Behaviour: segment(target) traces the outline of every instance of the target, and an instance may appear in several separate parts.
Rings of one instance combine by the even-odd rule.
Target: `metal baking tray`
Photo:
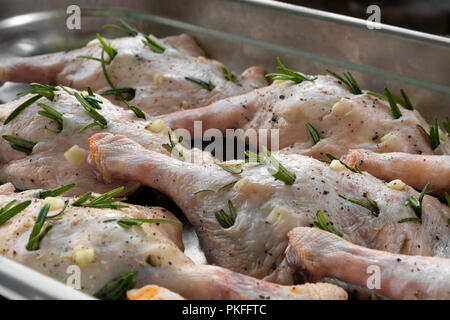
[[[27,56],[76,48],[82,46],[100,31],[107,36],[120,36],[112,30],[101,30],[105,23],[117,23],[119,18],[123,18],[138,29],[161,37],[184,32],[194,36],[209,56],[222,61],[232,70],[239,71],[251,65],[260,65],[270,71],[275,69],[275,57],[279,56],[288,67],[310,74],[324,73],[326,67],[338,71],[351,71],[363,88],[381,92],[386,85],[396,93],[401,88],[405,89],[414,104],[430,122],[435,116],[441,118],[450,115],[450,39],[382,24],[380,29],[369,30],[363,20],[268,0],[47,0],[35,0],[31,6],[24,1],[0,0],[0,59],[10,56]],[[0,261],[0,294],[8,298],[30,298],[37,297],[50,299],[69,298],[79,299],[85,296],[63,285],[61,290],[49,290],[48,278],[22,266],[15,268],[10,260],[3,257]],[[183,233],[187,254],[198,263],[205,263],[205,259],[198,245],[198,241],[192,227],[187,225]],[[67,9],[71,5],[78,5],[81,9],[81,30],[70,30],[66,29]],[[16,93],[24,88],[24,84],[6,83],[0,90],[0,101],[5,102],[14,99]],[[148,205],[165,205],[177,213],[177,208],[162,196],[150,197],[164,200],[144,203]],[[132,202],[143,203],[139,194],[131,198]],[[155,192],[144,188],[140,193]],[[22,278],[17,278],[17,272],[25,274]]]

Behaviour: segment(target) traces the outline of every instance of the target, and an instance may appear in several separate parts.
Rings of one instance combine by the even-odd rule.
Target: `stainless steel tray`
[[[10,56],[26,56],[75,48],[83,45],[94,37],[105,23],[116,23],[122,17],[140,30],[162,36],[184,32],[194,35],[209,56],[221,60],[231,69],[238,71],[250,65],[262,65],[268,70],[275,70],[275,56],[280,56],[289,67],[311,74],[323,73],[327,67],[337,71],[351,70],[363,88],[380,91],[387,86],[397,93],[400,88],[405,88],[416,107],[430,120],[436,116],[441,118],[450,115],[450,39],[385,25],[379,30],[369,30],[366,26],[366,21],[268,0],[80,0],[36,0],[28,7],[24,1],[0,0],[0,58]],[[23,295],[23,284],[3,267],[0,271],[0,293],[10,298],[31,298],[33,295]],[[198,240],[189,226],[184,233],[187,254],[199,263],[204,263],[204,257],[198,247]],[[82,9],[81,30],[67,30],[66,25],[66,8],[74,3]],[[4,102],[13,99],[16,93],[24,87],[20,84],[6,83],[0,90],[0,100]],[[31,288],[40,288],[42,298],[58,298],[47,294],[46,278],[31,277],[27,279]],[[110,30],[103,30],[102,34],[111,36],[120,34]]]

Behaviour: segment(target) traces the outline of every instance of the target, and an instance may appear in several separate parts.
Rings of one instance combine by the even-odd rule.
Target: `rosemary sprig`
[[[425,186],[422,190],[418,199],[414,196],[412,196],[405,202],[405,206],[411,206],[415,212],[417,216],[417,218],[407,218],[399,220],[398,223],[402,223],[408,221],[414,221],[421,222],[422,212],[422,202],[426,192],[430,184],[430,182],[425,185]]]
[[[406,93],[403,89],[400,89],[400,94],[401,92],[402,97],[399,97],[395,95],[392,95],[393,99],[399,104],[406,109],[410,110],[414,110],[414,108],[409,98]],[[388,99],[385,95],[371,91],[369,91],[365,92],[369,95],[371,95],[386,101],[388,101]]]
[[[126,272],[114,279],[109,282],[101,289],[96,293],[94,295],[96,298],[104,300],[121,300],[126,298],[126,292],[132,289],[136,286],[136,282],[133,277],[138,273],[138,270],[131,270],[133,271]]]
[[[103,29],[111,28],[119,30],[130,36],[136,36],[138,33],[137,29],[134,27],[132,27],[122,19],[119,20],[123,27],[112,24],[107,24],[103,26]]]
[[[126,104],[129,109],[131,109],[138,118],[146,119],[145,113],[142,110],[135,106],[130,104],[130,102],[126,100],[122,101]]]
[[[70,183],[72,184],[68,184],[56,189],[50,190],[44,190],[39,193],[39,197],[40,199],[44,199],[47,197],[56,197],[66,192],[71,189],[77,184],[73,183]]]
[[[35,223],[29,237],[29,240],[25,248],[29,251],[34,251],[39,249],[41,239],[53,228],[53,224],[48,224],[42,232],[41,230],[45,223],[46,217],[49,210],[50,206],[47,202],[42,208],[39,213]]]
[[[209,91],[212,91],[215,87],[212,83],[211,81],[206,82],[200,79],[192,77],[185,77],[186,80],[193,82],[199,85],[205,89]]]
[[[349,166],[345,163],[331,154],[327,153],[325,155],[331,160],[329,161],[323,161],[329,163],[333,160],[337,160],[349,170],[355,173],[363,174],[362,173],[362,172],[356,164],[355,167],[356,168],[353,168]]]
[[[343,74],[345,78],[345,79],[329,69],[326,69],[327,72],[334,77],[346,85],[350,90],[353,94],[362,94],[361,88],[360,87],[350,72],[344,72]]]
[[[92,207],[97,208],[109,208],[116,209],[129,207],[126,205],[114,204],[114,202],[127,200],[124,198],[112,198],[116,195],[120,193],[124,190],[124,186],[117,188],[107,192],[99,196],[95,197],[88,203],[85,203],[92,197],[92,192],[86,193],[74,202],[73,201],[72,206]]]
[[[223,73],[226,80],[234,83],[237,83],[237,78],[235,74],[233,72],[229,73],[227,69],[224,67],[221,68]]]
[[[414,108],[409,98],[406,93],[403,89],[400,89],[400,92],[403,98],[403,105],[401,102],[400,104],[404,107],[409,110],[414,110]]]
[[[97,108],[91,103],[93,102],[86,99],[86,98],[77,92],[73,92],[74,96],[83,107],[90,116],[94,119],[94,123],[102,128],[106,128],[107,126],[107,121],[101,114],[96,111]],[[83,132],[86,128],[82,128]]]
[[[315,128],[308,122],[306,122],[305,125],[308,132],[312,141],[313,145],[317,144],[320,140],[320,136],[316,128]]]
[[[12,111],[10,115],[6,119],[4,122],[4,125],[8,124],[11,121],[21,113],[25,109],[32,104],[41,98],[44,97],[53,102],[54,96],[54,92],[59,90],[57,88],[47,85],[36,83],[30,83],[32,89],[16,94],[20,96],[27,94],[36,94],[24,102]]]
[[[107,90],[100,94],[105,95],[117,95],[121,98],[126,101],[128,100],[132,100],[135,97],[136,89],[126,87],[128,88],[116,88]],[[121,95],[125,94],[128,95],[124,97]]]
[[[63,207],[59,212],[52,216],[47,216],[46,220],[59,220],[62,218],[60,217],[59,217],[65,210],[67,207],[69,203],[69,200],[66,200]]]
[[[277,61],[278,65],[277,70],[281,73],[269,73],[264,76],[272,78],[272,80],[288,80],[293,81],[297,83],[301,83],[303,81],[313,81],[317,79],[317,77],[313,77],[302,73],[297,71],[294,71],[285,67],[285,66],[281,61],[279,57],[277,57]]]
[[[228,202],[228,208],[230,213],[228,214],[222,209],[219,211],[215,211],[215,216],[217,220],[222,227],[226,229],[229,228],[234,225],[237,215],[236,211],[231,201],[229,199]]]
[[[242,163],[232,164],[227,164],[217,161],[215,161],[215,164],[224,170],[232,174],[238,174],[242,173],[243,169],[241,167]]]
[[[446,117],[446,118],[445,122],[444,120],[442,124],[444,128],[447,132],[449,135],[450,133],[450,121],[449,117]]]
[[[245,157],[246,155],[245,163],[262,163],[263,161],[262,157],[255,153],[249,150],[245,150]]]
[[[216,192],[220,192],[230,187],[239,181],[240,180],[235,180],[231,182],[226,184],[221,187],[216,191],[212,189],[203,189],[197,190],[197,191],[192,194],[195,195],[206,192],[211,192],[215,193]]]
[[[59,112],[53,108],[43,103],[38,103],[39,106],[44,109],[37,112],[41,115],[57,122],[59,127],[57,131],[48,128],[46,129],[54,133],[60,133],[63,129],[63,122],[62,113]]]
[[[286,185],[291,185],[295,182],[296,178],[295,174],[288,171],[272,154],[265,146],[262,146],[262,151],[264,155],[268,161],[272,166],[276,168],[277,169],[269,168],[268,169],[269,173],[277,180],[283,181]]]
[[[106,43],[103,39],[99,33],[97,33],[96,36],[99,41],[101,45],[103,50],[107,53],[110,59],[109,61],[112,61],[117,54],[117,52],[113,47],[112,49],[111,45]],[[104,60],[103,58],[102,60]]]
[[[315,227],[325,231],[327,231],[337,235],[340,237],[344,236],[343,235],[333,227],[333,223],[328,220],[325,216],[321,210],[318,210],[316,214],[317,220],[313,222],[314,226]]]
[[[384,93],[390,106],[393,117],[396,119],[400,118],[402,115],[402,114],[394,98],[388,88],[385,87],[384,89]]]
[[[162,147],[167,150],[170,154],[174,154],[179,160],[184,161],[184,158],[183,153],[176,149],[176,144],[179,143],[181,143],[183,141],[183,137],[182,136],[178,137],[177,143],[176,141],[175,143],[172,139],[171,132],[169,131],[168,133],[169,143],[162,144]],[[175,150],[176,152],[173,151]]]
[[[211,192],[215,193],[217,191],[210,189],[201,189],[196,191],[192,194],[195,195],[206,192]]]
[[[154,52],[157,53],[161,54],[165,52],[166,48],[162,45],[160,43],[156,42],[156,38],[152,35],[142,35],[144,36],[144,40],[141,41]]]
[[[146,119],[145,113],[137,107],[128,102],[135,97],[136,90],[132,88],[116,88],[109,76],[109,75],[106,69],[106,65],[110,64],[111,60],[106,62],[104,58],[105,49],[103,47],[101,54],[101,58],[96,58],[89,56],[77,56],[80,58],[84,58],[94,60],[100,62],[105,79],[111,88],[111,89],[106,91],[101,94],[105,95],[116,94],[116,96],[126,104],[128,108],[132,110],[138,118]],[[80,133],[89,128],[97,125],[102,126],[102,123],[98,121],[94,121],[93,123],[89,124],[81,129]],[[91,101],[87,101],[92,103],[94,109],[96,105]],[[127,96],[123,96],[126,92]],[[99,99],[98,102],[102,103]],[[91,93],[90,96],[94,96]]]
[[[33,149],[36,144],[37,143],[33,142],[14,136],[4,135],[2,135],[2,138],[9,142],[11,147],[12,148],[18,151],[23,152],[27,154],[31,154]]]
[[[125,219],[117,221],[118,225],[126,229],[128,229],[132,226],[139,226],[143,224],[144,223],[165,223],[178,225],[182,226],[183,225],[181,222],[173,220],[165,219],[158,219],[154,218],[156,219]]]
[[[445,198],[447,202],[448,207],[450,208],[450,196],[447,192],[443,193],[445,194]]]
[[[220,192],[232,186],[238,182],[240,180],[235,180],[231,182],[224,185],[217,190],[217,192]]]
[[[380,212],[380,210],[376,202],[376,201],[373,200],[365,196],[366,201],[351,197],[339,194],[339,198],[340,197],[353,203],[361,206],[367,209],[372,212],[375,216],[378,216]]]
[[[432,149],[434,150],[440,145],[439,128],[438,120],[436,117],[434,126],[430,126],[430,130],[429,134],[420,124],[416,125],[417,128],[422,135],[428,140],[430,144]]]
[[[14,200],[5,205],[4,207],[0,208],[0,226],[7,222],[7,221],[26,208],[31,204],[31,200],[28,200],[20,203],[13,207],[13,206],[16,202],[16,200]]]

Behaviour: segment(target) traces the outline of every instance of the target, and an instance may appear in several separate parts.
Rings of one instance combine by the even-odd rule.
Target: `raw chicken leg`
[[[0,136],[6,135],[18,137],[36,143],[30,155],[12,149],[9,143],[5,140],[0,138],[0,182],[12,182],[19,190],[34,189],[53,189],[72,182],[77,183],[76,187],[70,190],[66,195],[77,195],[90,191],[102,193],[124,184],[128,193],[139,187],[137,183],[125,183],[121,181],[114,181],[109,184],[105,184],[98,181],[86,162],[89,136],[103,130],[98,126],[87,129],[79,134],[80,129],[89,124],[94,120],[75,97],[60,89],[55,92],[54,100],[50,101],[45,98],[40,99],[25,109],[9,123],[4,126],[3,122],[18,106],[31,97],[30,95],[0,106]],[[106,119],[108,131],[127,135],[147,148],[161,152],[168,152],[161,146],[168,142],[168,128],[163,125],[159,128],[160,132],[156,133],[146,129],[151,122],[136,118],[133,112],[116,106],[107,100],[97,95],[96,98],[103,102],[98,112]],[[45,128],[57,130],[56,122],[38,114],[42,109],[38,103],[44,103],[62,114],[63,130],[58,134],[49,131]],[[80,161],[70,163],[63,154],[76,145],[81,149]],[[194,148],[193,153],[199,151]]]
[[[334,285],[321,283],[295,286],[282,286],[244,276],[216,266],[196,265],[182,253],[181,226],[167,223],[145,223],[125,229],[118,225],[117,221],[127,219],[152,219],[156,218],[177,221],[175,217],[163,208],[149,208],[131,205],[127,208],[116,209],[75,207],[71,205],[73,199],[58,198],[71,201],[59,220],[51,222],[55,226],[40,240],[40,248],[35,251],[27,251],[26,245],[37,214],[43,206],[43,200],[34,198],[39,192],[34,190],[16,194],[7,191],[5,195],[0,195],[0,208],[15,199],[18,203],[25,200],[33,200],[30,205],[0,227],[0,253],[65,283],[71,272],[67,273],[68,267],[77,265],[81,272],[81,288],[85,293],[94,294],[108,282],[123,273],[132,270],[139,270],[135,278],[138,287],[150,284],[160,285],[189,299],[344,299],[348,296],[344,290]],[[50,211],[49,217],[60,210]],[[9,186],[3,190],[10,190]]]
[[[415,188],[421,190],[429,182],[431,183],[427,191],[442,195],[446,192],[450,192],[450,156],[444,155],[416,155],[404,153],[390,153],[380,154],[366,150],[358,149],[351,149],[348,154],[341,159],[353,168],[356,164],[362,170],[366,171],[379,178],[388,181],[398,179]]]
[[[278,82],[266,87],[255,90],[248,93],[218,101],[206,107],[178,112],[160,117],[173,128],[186,128],[194,135],[194,121],[201,121],[203,131],[212,128],[217,128],[223,132],[227,129],[244,129],[236,134],[239,138],[244,139],[244,131],[251,129],[279,130],[279,148],[288,153],[298,153],[326,160],[325,153],[330,153],[337,157],[344,155],[350,148],[362,148],[379,152],[399,152],[429,154],[434,153],[428,142],[416,128],[417,123],[429,131],[429,126],[418,112],[401,108],[402,117],[394,119],[388,103],[369,94],[353,95],[345,85],[330,76],[318,76],[316,81],[304,81],[298,84],[291,81]],[[305,125],[309,122],[318,132],[320,139],[314,146]],[[446,137],[442,137],[440,152],[448,153],[450,144]],[[270,146],[270,140],[266,144]]]
[[[295,183],[291,185],[275,180],[268,171],[266,165],[251,163],[241,165],[242,173],[234,175],[222,169],[211,160],[206,160],[202,163],[188,163],[146,149],[124,136],[102,133],[90,137],[90,164],[102,178],[108,181],[113,177],[140,182],[164,192],[175,201],[195,227],[208,262],[260,278],[266,278],[281,283],[290,283],[294,282],[292,272],[282,259],[287,243],[286,233],[296,226],[310,226],[316,218],[316,210],[322,210],[335,227],[347,239],[357,244],[394,253],[416,254],[446,257],[450,255],[450,229],[448,225],[450,209],[428,195],[423,199],[422,222],[397,223],[400,219],[416,216],[412,208],[403,204],[412,195],[417,196],[417,192],[408,187],[401,191],[388,188],[386,184],[368,174],[358,174],[345,169],[338,171],[333,170],[326,164],[308,157],[292,154],[287,155],[275,154],[276,158],[291,172],[296,175]],[[215,212],[229,207],[229,199],[237,214],[235,224],[225,230],[215,218]],[[365,200],[369,198],[375,201],[379,210],[378,216],[366,208],[343,199],[339,195]],[[235,182],[233,187],[221,188]],[[198,192],[207,189],[211,191]]]
[[[365,288],[369,282],[375,293],[386,298],[395,299],[450,299],[450,260],[436,257],[410,256],[390,253],[358,246],[335,235],[318,229],[301,227],[288,232],[289,244],[286,254],[288,262],[308,281],[320,280],[324,277],[336,278]],[[380,281],[378,290],[376,286],[376,281],[369,278],[376,268],[380,271],[379,276]]]
[[[190,36],[183,35],[156,40],[167,49],[161,54],[153,51],[141,42],[144,38],[141,33],[136,36],[106,40],[117,53],[106,69],[112,82],[116,88],[130,88],[135,89],[135,97],[130,102],[150,115],[164,114],[180,110],[202,107],[220,99],[244,93],[256,88],[267,85],[263,70],[257,67],[248,68],[242,75],[237,83],[227,80],[222,69],[224,65],[217,61],[204,58],[204,53]],[[76,57],[83,56],[101,57],[101,46],[99,40],[93,40],[85,47],[72,51],[39,56],[13,59],[0,62],[0,85],[5,81],[51,83],[60,84],[81,90],[90,85],[96,93],[101,93],[111,88],[103,76],[101,62]],[[209,90],[196,83],[186,80],[185,77],[191,77],[207,82],[211,82],[214,88]],[[105,97],[115,100],[115,95],[110,95]]]

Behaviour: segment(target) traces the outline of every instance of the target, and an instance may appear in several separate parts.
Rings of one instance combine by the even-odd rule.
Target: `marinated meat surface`
[[[353,167],[356,165],[362,170],[366,171],[379,178],[388,181],[399,179],[405,183],[419,190],[423,189],[427,183],[431,183],[427,191],[443,196],[445,192],[450,192],[450,156],[444,155],[420,155],[397,152],[381,154],[361,149],[351,149],[342,159],[344,162]]]
[[[282,286],[235,273],[219,267],[206,265],[195,265],[182,251],[181,226],[164,222],[154,223],[144,223],[139,226],[131,226],[127,229],[119,226],[118,221],[129,219],[162,219],[178,221],[171,213],[162,208],[150,208],[132,205],[121,209],[77,207],[71,205],[75,199],[58,197],[62,201],[69,200],[69,205],[60,216],[60,220],[52,221],[53,227],[40,241],[39,250],[29,251],[26,247],[37,216],[46,201],[37,198],[39,190],[32,190],[21,193],[12,193],[10,184],[0,196],[0,208],[15,199],[18,203],[27,200],[33,201],[28,207],[0,226],[0,254],[6,256],[63,282],[68,278],[67,267],[76,265],[80,268],[81,288],[85,293],[94,294],[109,282],[125,272],[137,270],[135,277],[138,288],[150,284],[164,287],[188,299],[346,299],[347,295],[344,290],[334,285],[323,283],[292,286]],[[59,209],[48,212],[50,216],[58,213]],[[130,292],[130,298],[137,295]]]
[[[137,118],[133,112],[114,105],[109,101],[97,95],[95,97],[101,101],[101,109],[97,110],[107,121],[107,128],[103,129],[98,126],[91,127],[80,133],[80,129],[95,121],[75,97],[61,89],[55,92],[54,100],[50,101],[45,98],[41,98],[29,106],[19,114],[10,122],[5,125],[4,120],[21,104],[33,95],[27,95],[19,99],[0,106],[0,136],[7,135],[17,137],[36,143],[30,154],[12,149],[10,143],[4,139],[0,139],[0,182],[12,182],[19,190],[36,189],[54,189],[65,184],[76,183],[76,187],[70,190],[66,195],[79,195],[90,191],[102,193],[125,184],[127,193],[136,189],[139,184],[120,181],[113,181],[107,184],[98,181],[86,161],[89,148],[88,139],[92,134],[105,130],[126,135],[148,148],[160,152],[168,152],[162,145],[169,142],[168,135],[169,128],[161,124],[160,128],[149,130],[152,122]],[[54,121],[37,113],[43,110],[38,104],[44,103],[62,114],[63,129],[59,134],[46,129],[58,130],[58,124]],[[79,160],[70,162],[65,158],[65,153],[76,145],[83,150],[77,152]],[[69,88],[70,92],[83,93]],[[192,154],[198,153],[198,149],[193,149]]]
[[[428,141],[415,126],[420,125],[428,131],[430,127],[416,109],[412,111],[399,107],[402,114],[400,118],[394,119],[389,104],[383,100],[365,93],[357,95],[351,93],[346,86],[332,77],[319,75],[316,81],[304,81],[298,84],[292,81],[277,82],[267,87],[261,88],[242,95],[224,99],[202,108],[178,112],[160,117],[172,127],[188,129],[194,135],[194,121],[201,121],[203,131],[216,128],[224,132],[228,129],[243,129],[235,135],[243,140],[248,129],[260,130],[264,129],[270,131],[279,130],[279,148],[288,153],[297,153],[327,160],[325,153],[329,153],[337,157],[344,155],[350,149],[362,148],[381,153],[388,152],[402,152],[414,154],[448,154],[450,149],[449,139],[443,134],[440,147],[433,151]],[[321,139],[314,145],[306,128],[306,123],[310,124],[316,129]],[[270,147],[271,141],[266,141]]]
[[[204,57],[205,53],[190,36],[184,34],[157,40],[166,50],[162,53],[154,52],[141,41],[145,39],[141,33],[136,36],[113,39],[104,39],[117,53],[111,61],[105,52],[106,70],[115,88],[131,88],[135,90],[135,96],[129,103],[138,107],[149,115],[159,115],[181,110],[202,107],[216,101],[227,97],[241,94],[263,86],[268,85],[261,67],[252,67],[244,71],[236,83],[225,78],[222,63]],[[5,81],[24,82],[55,83],[82,90],[89,86],[97,93],[101,93],[112,88],[105,79],[100,62],[83,58],[77,56],[90,56],[101,59],[102,46],[98,40],[93,40],[85,47],[67,52],[62,52],[31,57],[9,59],[0,62],[0,85]],[[187,76],[207,83],[211,82],[213,89],[206,89],[199,84],[185,79]],[[107,95],[110,100],[119,104],[114,95]]]
[[[373,291],[383,297],[393,299],[450,299],[450,260],[441,258],[420,256],[419,255],[411,256],[390,253],[358,246],[335,235],[318,229],[300,227],[288,232],[289,244],[286,254],[288,262],[308,281],[320,280],[325,277],[331,277],[364,287],[373,286]],[[379,282],[374,278],[378,276]]]
[[[299,155],[274,153],[275,158],[290,172],[297,176],[292,186],[275,179],[268,171],[268,165],[259,163],[246,163],[238,165],[243,171],[239,174],[231,174],[214,163],[212,159],[197,163],[189,163],[146,149],[137,143],[123,136],[106,133],[101,133],[90,138],[90,163],[99,176],[108,181],[113,177],[138,182],[159,190],[173,199],[195,227],[203,249],[209,262],[249,275],[282,283],[293,283],[292,270],[286,266],[282,256],[287,244],[287,232],[297,226],[311,226],[315,220],[317,210],[321,210],[338,231],[349,241],[365,247],[410,255],[449,256],[450,229],[448,223],[450,209],[435,198],[426,195],[423,200],[422,223],[413,222],[399,223],[400,219],[417,217],[415,211],[404,203],[411,196],[418,197],[418,193],[408,186],[401,190],[390,189],[386,183],[366,173],[360,174],[352,172],[343,167],[338,171],[332,169],[329,165],[311,158]],[[228,229],[221,226],[214,214],[222,209],[230,213],[229,200],[236,212],[235,222]],[[375,212],[339,196],[351,197],[364,202],[372,199],[380,211]],[[230,166],[239,162],[233,161],[224,164]]]

